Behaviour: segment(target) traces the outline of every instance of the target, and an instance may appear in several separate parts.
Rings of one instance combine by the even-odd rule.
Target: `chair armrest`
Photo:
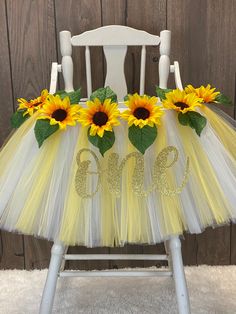
[[[175,82],[176,88],[181,89],[179,90],[183,90],[182,80],[181,79],[180,70],[178,61],[174,61],[174,70]]]
[[[60,67],[62,67],[56,62],[54,62],[52,63],[51,72],[50,87],[49,92],[50,94],[54,94],[55,93],[57,88],[58,72],[60,71]]]

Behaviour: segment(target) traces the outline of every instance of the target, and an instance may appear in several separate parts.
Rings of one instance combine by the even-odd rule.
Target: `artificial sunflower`
[[[95,100],[90,100],[86,102],[87,108],[80,109],[80,115],[78,121],[84,126],[90,126],[89,135],[93,136],[97,135],[102,138],[105,131],[112,131],[112,127],[120,124],[117,118],[120,114],[118,108],[118,104],[114,102],[112,103],[111,99],[105,99],[103,103],[97,98],[93,99]]]
[[[190,93],[188,94],[184,91],[178,90],[180,89],[176,89],[166,94],[166,99],[163,100],[163,106],[168,109],[173,109],[179,112],[184,113],[188,112],[189,111],[195,111],[196,106],[201,106],[201,101],[202,103],[203,99],[199,97],[194,93]]]
[[[140,127],[138,128],[142,128],[147,125],[151,127],[152,127],[156,124],[160,124],[160,118],[163,114],[163,112],[162,107],[156,105],[158,98],[153,96],[154,97],[146,96],[148,95],[143,95],[141,96],[136,93],[133,95],[128,95],[128,99],[129,100],[125,101],[125,104],[129,109],[125,111],[121,115],[123,119],[127,120],[129,126],[134,125]]]
[[[202,98],[204,103],[210,103],[215,102],[218,95],[220,95],[220,92],[215,92],[216,88],[212,88],[210,84],[208,84],[205,88],[203,85],[198,88],[195,88],[191,85],[187,85],[187,87],[185,87],[185,91],[188,95],[190,93],[194,93],[198,96],[196,97]]]
[[[19,103],[18,109],[16,110],[24,110],[23,116],[27,115],[28,113],[31,117],[33,114],[33,113],[42,107],[47,99],[47,98],[49,94],[47,89],[45,89],[40,93],[42,94],[38,97],[29,101],[25,100],[27,99],[21,98],[17,99],[17,100]]]
[[[40,114],[37,120],[44,119],[48,119],[50,123],[50,125],[58,125],[60,129],[65,130],[67,125],[72,126],[74,126],[79,116],[79,112],[80,106],[76,105],[72,105],[71,106],[69,97],[66,97],[62,100],[59,95],[49,95],[46,101],[43,106],[39,111]]]

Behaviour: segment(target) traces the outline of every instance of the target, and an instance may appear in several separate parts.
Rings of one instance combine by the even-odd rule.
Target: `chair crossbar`
[[[164,270],[152,271],[154,270],[146,271],[126,271],[128,270],[120,271],[72,271],[74,270],[68,271],[63,271],[59,273],[59,277],[112,277],[162,277],[170,277],[172,276],[172,272],[168,269],[169,270]]]
[[[65,254],[64,257],[65,260],[168,260],[168,255],[150,254]]]

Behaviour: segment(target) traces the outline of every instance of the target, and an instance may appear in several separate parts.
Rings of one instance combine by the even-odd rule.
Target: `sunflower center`
[[[176,102],[175,105],[176,106],[180,108],[182,109],[180,110],[185,110],[183,109],[190,107],[188,105],[182,102]]]
[[[58,109],[54,111],[52,115],[52,119],[53,118],[57,121],[63,121],[67,116],[67,112],[65,110],[61,109]]]
[[[95,113],[93,117],[93,123],[96,125],[101,126],[105,125],[108,120],[108,118],[107,114],[101,111],[99,111]]]
[[[145,120],[145,119],[149,118],[150,114],[150,111],[147,109],[143,107],[139,107],[135,109],[133,113],[133,114],[137,119],[141,119]]]

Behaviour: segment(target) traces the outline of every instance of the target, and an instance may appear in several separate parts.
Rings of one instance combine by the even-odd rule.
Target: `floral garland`
[[[151,146],[157,137],[158,132],[157,128],[161,123],[161,118],[164,114],[166,110],[173,110],[178,113],[177,117],[180,124],[186,126],[190,126],[200,136],[207,122],[206,118],[197,111],[197,108],[204,106],[204,103],[219,103],[227,105],[233,105],[228,97],[217,91],[209,85],[195,88],[191,85],[186,86],[184,90],[174,89],[176,90],[156,88],[157,97],[153,96],[135,94],[126,96],[124,102],[128,109],[121,113],[118,108],[117,95],[108,87],[100,88],[92,93],[89,100],[86,103],[86,108],[82,108],[79,103],[81,96],[81,89],[68,93],[64,91],[58,91],[53,95],[49,94],[46,89],[42,91],[40,96],[29,101],[22,98],[18,99],[18,107],[11,119],[12,126],[16,128],[20,127],[22,123],[35,114],[36,121],[34,129],[36,139],[40,148],[47,138],[57,131],[61,131],[66,130],[67,126],[75,126],[78,122],[89,129],[87,134],[89,142],[99,149],[102,156],[112,147],[115,141],[115,134],[113,128],[120,124],[119,118],[127,121],[128,125],[128,137],[133,146],[140,152],[144,154],[147,148]],[[158,102],[158,96],[162,103]]]
[[[208,103],[221,104],[231,106],[232,104],[231,100],[226,96],[218,91],[215,92],[216,88],[212,88],[209,83],[206,87],[202,86],[195,88],[191,85],[187,85],[184,90],[174,89],[176,90],[168,89],[162,89],[159,87],[156,88],[156,92],[158,96],[162,102],[164,108],[169,109],[175,110],[178,114],[178,120],[180,124],[185,126],[189,126],[194,129],[199,136],[206,125],[207,121],[206,118],[196,111],[197,108],[203,106]]]

